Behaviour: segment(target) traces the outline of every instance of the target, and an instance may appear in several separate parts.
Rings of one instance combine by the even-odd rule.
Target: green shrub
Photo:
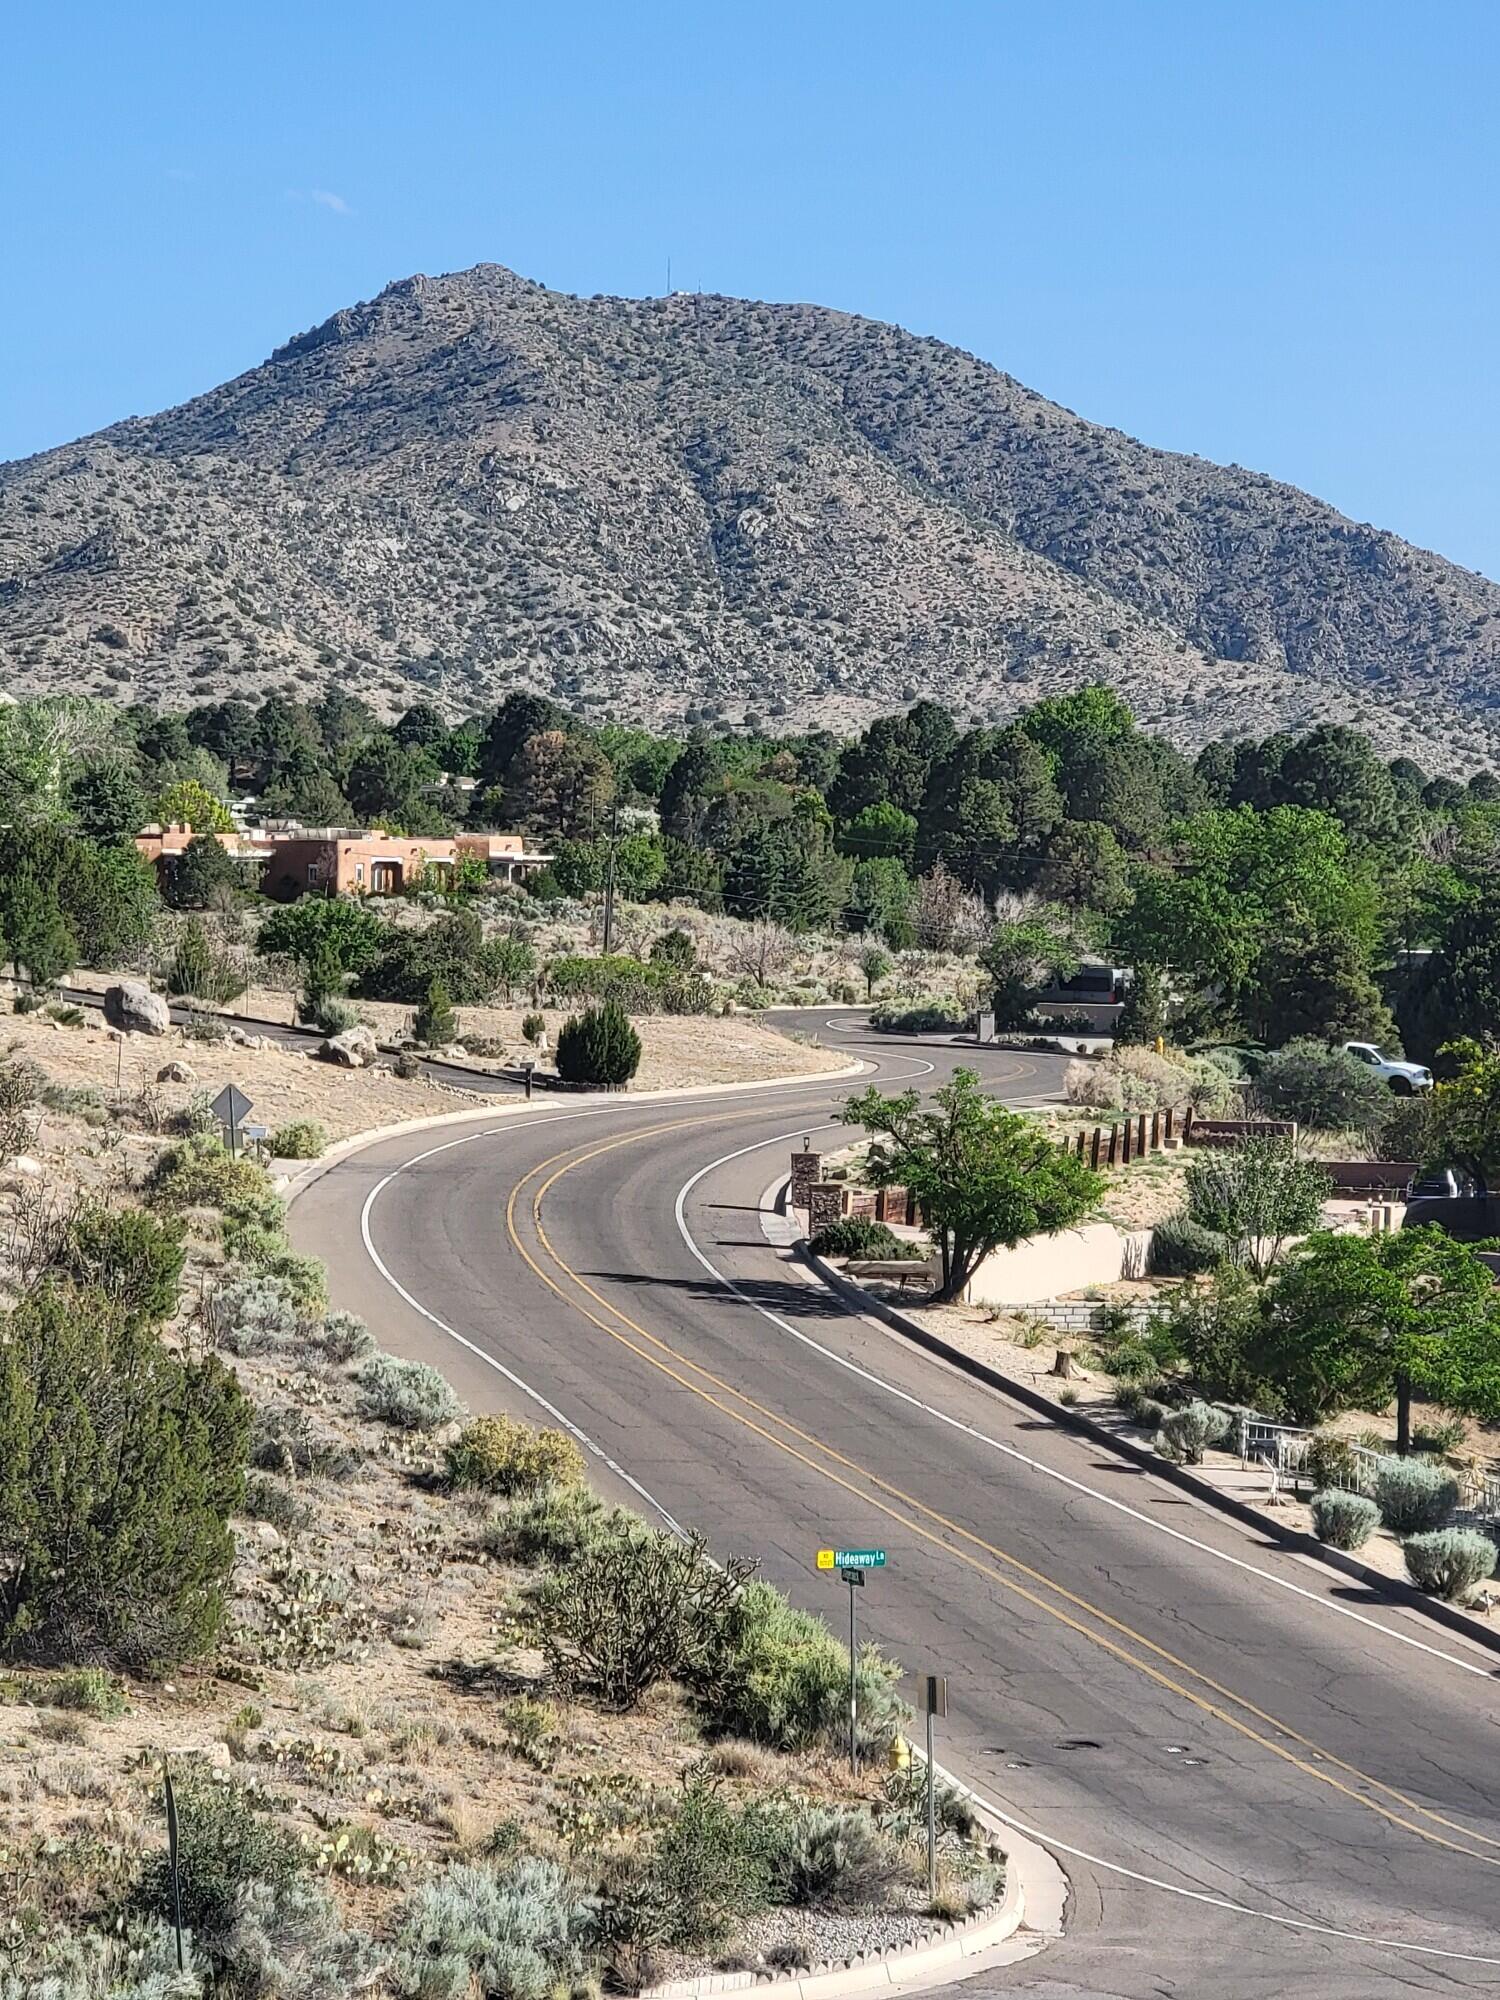
[[[1226,1438],[1231,1428],[1231,1419],[1228,1413],[1196,1400],[1182,1408],[1170,1411],[1164,1418],[1155,1440],[1156,1450],[1175,1463],[1201,1464],[1204,1451]]]
[[[241,1512],[245,1519],[265,1522],[285,1535],[292,1535],[305,1529],[311,1523],[312,1515],[282,1479],[273,1474],[253,1471],[247,1478]]]
[[[906,1006],[888,1002],[875,1008],[870,1016],[871,1026],[886,1032],[912,1034],[963,1032],[968,1023],[968,1014],[953,1001],[941,1000]]]
[[[1348,1553],[1357,1550],[1368,1540],[1380,1521],[1380,1510],[1373,1501],[1360,1494],[1335,1488],[1313,1492],[1310,1502],[1313,1530],[1318,1539]]]
[[[430,1366],[378,1352],[361,1366],[358,1375],[360,1413],[403,1429],[426,1432],[452,1422],[461,1414],[462,1405],[443,1375]]]
[[[407,1901],[397,1930],[390,1977],[396,1993],[406,2000],[456,2000],[475,1992],[497,2000],[548,2000],[548,1995],[568,1993],[582,1977],[595,1925],[596,1906],[555,1862],[525,1857],[501,1872],[474,1865],[454,1865],[420,1886]]]
[[[743,1590],[736,1611],[731,1655],[719,1679],[701,1690],[699,1704],[711,1728],[784,1750],[832,1745],[848,1730],[848,1654],[820,1619],[791,1605],[783,1595],[765,1582],[753,1581]],[[897,1691],[899,1668],[868,1643],[861,1650],[856,1677],[861,1742],[874,1754],[884,1752],[908,1715]]]
[[[321,1884],[299,1876],[277,1887],[260,1880],[240,1884],[233,1921],[227,1931],[212,1940],[212,1955],[217,1976],[214,1992],[242,2000],[348,2000],[348,1996],[374,1989],[384,1954],[365,1934],[344,1926],[338,1908]],[[150,2000],[171,2000],[165,1993]]]
[[[1392,1457],[1381,1459],[1374,1473],[1373,1496],[1385,1525],[1398,1535],[1416,1534],[1439,1527],[1458,1502],[1457,1480],[1441,1465],[1428,1459]]]
[[[482,1534],[483,1545],[495,1556],[520,1563],[562,1565],[571,1561],[587,1543],[597,1538],[616,1540],[624,1536],[634,1522],[639,1532],[647,1532],[643,1523],[622,1509],[606,1509],[603,1503],[583,1485],[545,1489],[497,1510]]]
[[[223,1234],[226,1248],[241,1265],[281,1282],[304,1318],[318,1318],[327,1306],[327,1271],[319,1258],[294,1251],[279,1228],[268,1229],[229,1222],[224,1225]]]
[[[567,1082],[611,1090],[624,1088],[637,1071],[642,1051],[639,1036],[618,1002],[609,1000],[565,1021],[557,1040],[556,1065],[559,1076]]]
[[[776,1859],[784,1838],[781,1815],[761,1804],[742,1805],[728,1798],[699,1773],[690,1774],[672,1816],[659,1834],[643,1876],[617,1884],[611,1927],[640,1943],[696,1952],[721,1943],[771,1903]]]
[[[1196,1222],[1182,1209],[1154,1226],[1148,1253],[1148,1269],[1154,1276],[1187,1277],[1214,1270],[1228,1255],[1227,1241],[1221,1234]]]
[[[1162,1371],[1156,1355],[1146,1342],[1136,1338],[1128,1338],[1121,1341],[1103,1356],[1106,1371],[1118,1382],[1154,1383],[1160,1379]]]
[[[443,1046],[456,1041],[459,1035],[459,1022],[445,985],[441,979],[435,977],[429,982],[423,999],[413,1016],[413,1036],[418,1043],[427,1047]]]
[[[311,1005],[299,1011],[305,1021],[317,1027],[325,1037],[334,1037],[360,1025],[363,1018],[357,1008],[347,1000],[333,995],[324,995],[314,999]]]
[[[484,1415],[472,1420],[446,1452],[447,1477],[451,1486],[510,1496],[529,1495],[545,1488],[567,1487],[583,1480],[583,1458],[574,1440],[558,1429],[536,1429],[503,1415]]]
[[[776,1857],[775,1878],[778,1900],[795,1907],[861,1907],[883,1902],[893,1884],[905,1873],[893,1849],[864,1809],[807,1806],[790,1817],[784,1826]]]
[[[91,1664],[150,1667],[198,1656],[217,1638],[235,1546],[226,1522],[241,1501],[251,1413],[237,1383],[215,1356],[191,1364],[165,1346],[153,1329],[98,1292],[66,1292],[46,1283],[7,1315],[0,1336],[0,1653]]]
[[[1192,1220],[1225,1236],[1236,1259],[1261,1278],[1275,1262],[1288,1238],[1307,1235],[1319,1228],[1332,1183],[1327,1171],[1316,1162],[1300,1158],[1286,1140],[1256,1138],[1231,1149],[1203,1152],[1187,1168],[1188,1209]]]
[[[885,1223],[862,1217],[847,1217],[826,1226],[809,1241],[809,1249],[821,1256],[918,1259],[923,1254],[918,1247],[896,1236]]]
[[[273,1156],[285,1159],[315,1159],[321,1157],[328,1145],[328,1135],[322,1123],[310,1120],[296,1120],[278,1128],[271,1136],[270,1149]]]
[[[13,1057],[0,1062],[0,1115],[9,1114],[32,1108],[42,1099],[48,1087],[44,1072],[34,1063],[25,1059]]]
[[[1303,1462],[1304,1469],[1316,1488],[1338,1487],[1343,1490],[1368,1496],[1373,1484],[1373,1471],[1368,1460],[1357,1453],[1352,1440],[1330,1430],[1318,1430],[1308,1441]]]
[[[314,1332],[314,1340],[331,1361],[342,1363],[365,1360],[377,1351],[377,1343],[363,1320],[348,1312],[334,1312],[326,1315]]]
[[[124,1685],[117,1677],[98,1667],[88,1667],[59,1675],[48,1685],[47,1696],[52,1706],[67,1710],[78,1711],[99,1719],[117,1719],[129,1712],[129,1703]]]
[[[591,1537],[567,1566],[546,1576],[536,1596],[543,1648],[555,1684],[567,1695],[585,1695],[623,1711],[634,1707],[652,1686],[670,1679],[707,1689],[720,1685],[738,1625],[741,1588],[750,1566],[732,1559],[724,1568],[709,1561],[701,1537],[679,1538],[659,1531],[632,1531],[618,1538]]]
[[[70,1220],[57,1265],[77,1286],[94,1289],[115,1301],[128,1317],[156,1323],[170,1319],[177,1309],[185,1253],[183,1224],[176,1220],[163,1221],[141,1209],[112,1209],[90,1202]]]
[[[305,1857],[299,1842],[268,1818],[256,1797],[244,1789],[192,1772],[178,1776],[174,1785],[178,1814],[182,1922],[198,1942],[211,1944],[230,1929],[237,1913],[240,1884],[259,1881],[275,1893],[285,1891],[305,1868]],[[151,1855],[140,1883],[139,1900],[144,1910],[170,1919],[173,1910],[171,1882],[165,1847]]]
[[[521,1033],[524,1040],[531,1046],[539,1044],[546,1030],[545,1018],[541,1013],[533,1010],[524,1015],[521,1024]]]
[[[204,1320],[217,1347],[236,1356],[263,1354],[289,1349],[299,1336],[300,1318],[291,1289],[277,1278],[262,1275],[236,1277],[207,1296],[204,1305]]]
[[[198,1000],[221,1007],[244,993],[247,981],[227,955],[212,946],[199,922],[190,919],[182,927],[173,957],[168,966],[165,982],[167,993],[171,996]]]
[[[1473,1529],[1449,1528],[1413,1535],[1403,1541],[1403,1554],[1410,1579],[1422,1590],[1446,1600],[1460,1602],[1466,1600],[1476,1585],[1494,1574],[1498,1552],[1490,1537]]]
[[[1376,1132],[1388,1116],[1391,1094],[1381,1078],[1343,1049],[1308,1039],[1293,1041],[1266,1056],[1254,1085],[1251,1102],[1254,1115],[1277,1119],[1291,1119],[1312,1130]]]
[[[280,1229],[285,1213],[284,1205],[276,1196],[263,1169],[253,1161],[232,1155],[213,1134],[192,1135],[164,1152],[152,1166],[143,1184],[148,1200],[155,1206],[178,1211],[197,1207],[216,1208],[235,1221],[270,1229]]]

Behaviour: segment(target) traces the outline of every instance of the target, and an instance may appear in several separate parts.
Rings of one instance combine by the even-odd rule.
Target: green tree
[[[302,984],[297,1006],[298,1018],[305,1023],[321,1022],[331,1003],[342,1002],[347,991],[348,977],[334,943],[326,938],[314,942],[306,955],[301,960]]]
[[[960,1068],[926,1106],[914,1089],[890,1098],[872,1087],[850,1100],[841,1116],[844,1123],[862,1126],[872,1137],[868,1171],[877,1186],[904,1185],[913,1192],[941,1254],[941,1280],[934,1297],[941,1302],[959,1297],[986,1256],[1035,1235],[1055,1233],[1078,1222],[1100,1197],[1103,1181],[1031,1123],[982,1093],[976,1074]]]
[[[894,949],[909,949],[915,942],[914,905],[914,884],[902,864],[891,857],[855,861],[845,911],[845,922],[852,931],[878,934]]]
[[[242,1500],[250,1410],[232,1374],[215,1357],[189,1364],[165,1346],[154,1329],[104,1293],[47,1283],[9,1314],[0,1343],[0,1653],[74,1663],[103,1659],[133,1669],[164,1666],[205,1653],[219,1633],[235,1546],[226,1521]]]
[[[1106,825],[1065,821],[1051,834],[1039,859],[1031,887],[1048,901],[1070,908],[1112,915],[1126,904],[1130,891],[1128,867],[1124,853],[1111,829]]]
[[[1075,925],[1066,912],[1039,906],[1016,917],[997,920],[980,948],[980,963],[991,978],[996,1026],[1007,1029],[1022,1026],[1028,1018],[1036,991],[1049,971],[1067,977],[1077,969],[1082,953],[1082,940]]]
[[[1366,947],[1349,931],[1340,927],[1303,936],[1291,935],[1268,939],[1259,955],[1244,1000],[1245,1015],[1256,1031],[1272,1045],[1312,1037],[1328,1041],[1357,1038],[1379,1042],[1393,1037],[1395,1023],[1371,973]]]
[[[45,846],[36,834],[27,842],[31,852],[51,872],[62,914],[76,942],[78,961],[93,967],[115,967],[142,950],[150,940],[161,910],[155,871],[131,845],[100,846],[88,840],[63,839],[54,846]],[[6,869],[5,848],[0,844],[0,874]]]
[[[388,927],[381,918],[354,899],[303,897],[272,912],[259,927],[256,949],[263,954],[289,957],[305,970],[315,955],[327,952],[340,973],[359,974],[373,962],[386,940]]]
[[[1224,1236],[1236,1258],[1257,1278],[1262,1280],[1277,1261],[1289,1239],[1318,1229],[1333,1182],[1319,1163],[1299,1157],[1288,1142],[1264,1139],[1246,1141],[1236,1147],[1200,1153],[1188,1167],[1186,1178],[1189,1215],[1193,1221]]]
[[[896,859],[909,869],[914,854],[917,831],[917,818],[886,801],[864,807],[838,831],[836,843],[840,851],[856,860],[884,858]]]
[[[234,897],[245,885],[241,866],[218,838],[210,834],[196,834],[173,866],[167,882],[166,901],[176,909],[208,909]]]
[[[1385,1123],[1391,1108],[1391,1094],[1381,1078],[1341,1048],[1331,1048],[1322,1040],[1304,1039],[1290,1042],[1267,1057],[1254,1083],[1254,1100],[1257,1111],[1266,1117],[1292,1119],[1311,1130],[1374,1133]]]
[[[439,835],[450,831],[450,824],[433,799],[441,776],[432,755],[420,748],[406,748],[384,731],[362,744],[350,762],[344,790],[358,820],[386,827],[398,826],[410,836]]]
[[[1114,1038],[1117,1045],[1151,1046],[1167,1034],[1168,1014],[1166,982],[1159,968],[1147,965],[1137,965],[1134,970],[1115,1029]]]
[[[161,825],[184,825],[201,834],[233,831],[233,819],[226,806],[195,777],[173,782],[161,792],[155,802],[155,817]]]
[[[1486,1188],[1500,1181],[1500,1050],[1469,1037],[1444,1046],[1443,1055],[1453,1074],[1437,1084],[1432,1096],[1427,1153],[1432,1161],[1459,1167]]]
[[[505,794],[514,819],[543,838],[579,838],[603,830],[613,794],[614,773],[606,755],[591,740],[557,729],[541,731],[528,738],[509,766]]]
[[[106,752],[115,733],[118,713],[106,703],[74,695],[53,695],[0,703],[0,820],[12,826],[59,822],[67,816],[70,786],[83,761]]]
[[[456,1040],[458,1035],[458,1019],[443,981],[435,977],[429,981],[425,996],[413,1019],[413,1034],[418,1043],[428,1047],[444,1046]]]
[[[894,962],[887,951],[876,945],[869,945],[861,952],[859,963],[867,988],[867,999],[873,999],[874,990],[879,981],[890,973]]]
[[[23,971],[35,986],[53,986],[76,960],[77,944],[60,907],[55,881],[42,873],[32,862],[22,861],[0,885],[0,930],[18,975]]]
[[[225,1005],[245,991],[246,980],[226,954],[214,948],[200,923],[191,919],[182,926],[174,954],[166,975],[166,992],[177,997],[198,999],[213,1005]]]
[[[145,795],[129,768],[117,758],[86,763],[72,776],[68,786],[69,815],[81,834],[102,843],[123,840],[136,836],[150,815]]]
[[[641,1054],[641,1039],[621,1006],[613,1000],[607,1000],[577,1016],[567,1018],[559,1032],[555,1057],[558,1074],[565,1081],[611,1090],[623,1089],[638,1070]]]
[[[1046,756],[1021,728],[974,730],[964,736],[932,767],[918,817],[917,855],[924,868],[940,858],[967,888],[992,896],[1002,885],[1020,883],[1063,816],[1063,807]]]
[[[1315,1422],[1346,1409],[1382,1409],[1394,1398],[1398,1414],[1398,1452],[1410,1449],[1410,1407],[1414,1393],[1450,1409],[1491,1420],[1500,1417],[1500,1301],[1491,1274],[1471,1248],[1431,1226],[1372,1235],[1320,1233],[1308,1239],[1266,1290],[1253,1363],[1280,1391],[1297,1420]]]
[[[1490,886],[1456,912],[1446,939],[1398,999],[1397,1013],[1403,1045],[1415,1059],[1431,1062],[1442,1045],[1490,1035],[1500,1019],[1500,887]]]

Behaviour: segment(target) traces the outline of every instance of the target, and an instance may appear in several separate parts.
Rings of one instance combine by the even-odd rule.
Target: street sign
[[[841,1579],[852,1587],[865,1587],[865,1572],[861,1570],[849,1569],[840,1570]]]
[[[946,1717],[948,1710],[947,1680],[945,1676],[929,1675],[925,1677],[925,1711],[929,1716]]]
[[[251,1101],[232,1083],[225,1086],[213,1101],[211,1108],[218,1121],[233,1128],[237,1126],[253,1108]]]
[[[817,1553],[817,1566],[821,1569],[859,1570],[885,1567],[887,1560],[886,1550],[880,1549],[846,1550],[820,1549]]]

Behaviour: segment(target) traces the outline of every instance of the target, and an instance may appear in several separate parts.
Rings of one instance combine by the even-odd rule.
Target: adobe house
[[[484,832],[422,838],[388,835],[381,831],[295,828],[222,833],[215,836],[235,858],[260,861],[262,891],[286,901],[308,892],[323,894],[383,895],[401,893],[429,867],[441,871],[468,857],[478,860],[490,877],[511,882],[528,871],[544,866],[551,856],[528,851],[521,834]],[[163,873],[171,867],[193,837],[191,827],[150,825],[136,837],[136,848]]]

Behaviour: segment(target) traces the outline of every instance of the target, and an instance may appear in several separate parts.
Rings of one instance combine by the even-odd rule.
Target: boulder
[[[157,1072],[157,1083],[191,1084],[197,1081],[196,1072],[185,1062],[179,1059],[174,1059],[166,1064]]]
[[[378,1053],[378,1046],[374,1033],[368,1026],[358,1024],[326,1040],[321,1044],[320,1054],[324,1059],[346,1067],[363,1068],[374,1062]]]
[[[106,988],[103,1000],[105,1018],[110,1025],[128,1031],[163,1037],[170,1028],[170,1014],[167,1001],[139,981],[122,981]]]

